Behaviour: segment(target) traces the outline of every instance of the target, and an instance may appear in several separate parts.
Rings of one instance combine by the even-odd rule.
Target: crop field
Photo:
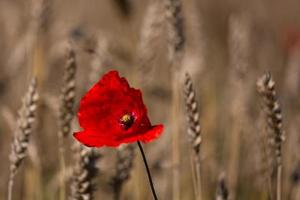
[[[68,0],[0,0],[0,161],[0,200],[182,200],[300,200],[300,1],[295,0],[251,1],[229,0]]]

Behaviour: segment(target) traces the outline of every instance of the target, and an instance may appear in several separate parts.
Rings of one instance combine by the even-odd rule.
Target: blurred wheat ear
[[[68,136],[70,133],[71,121],[73,117],[74,113],[73,108],[74,110],[75,94],[75,77],[77,65],[76,64],[76,58],[72,43],[70,41],[67,53],[66,63],[64,71],[64,80],[60,98],[61,98],[61,102],[60,106],[59,117],[60,125],[59,136],[64,138]]]
[[[98,170],[96,166],[96,164],[100,157],[101,157],[99,153],[95,150],[91,148],[88,148],[83,146],[77,142],[75,142],[73,150],[74,150],[75,158],[76,163],[75,164],[73,170],[73,174],[71,180],[71,194],[69,199],[72,200],[90,200],[94,199],[93,195],[94,189],[95,186],[93,181],[97,174]]]
[[[74,113],[73,108],[74,110],[75,96],[75,77],[77,65],[76,62],[76,56],[73,45],[72,41],[69,41],[67,52],[67,56],[64,71],[64,79],[60,98],[61,101],[59,109],[59,129],[58,133],[59,151],[59,159],[61,174],[60,200],[65,199],[65,188],[66,190],[65,181],[65,170],[64,139],[70,134],[71,126],[71,120],[73,119]]]
[[[133,166],[133,163],[135,155],[134,150],[135,152],[135,145],[133,144],[129,144],[120,149],[118,149],[117,156],[116,167],[116,171],[114,175],[111,179],[110,183],[113,189],[114,193],[114,199],[116,200],[120,200],[121,198],[121,193],[122,187],[126,181],[130,178],[130,174],[132,170]]]
[[[216,200],[227,200],[229,195],[228,189],[225,181],[225,174],[221,174],[217,183],[216,196]]]
[[[160,44],[159,40],[162,34],[163,30],[163,18],[160,16],[163,12],[163,7],[160,1],[156,0],[149,2],[142,24],[137,52],[136,65],[137,63],[137,77],[143,77],[141,82],[144,86],[149,84],[151,76],[142,76],[145,74],[151,74],[153,70],[152,64],[157,55],[155,49],[159,49],[158,45]]]
[[[192,162],[192,169],[194,182],[195,192],[196,199],[201,199],[202,194],[201,190],[201,186],[200,153],[200,148],[202,140],[201,135],[201,129],[199,119],[200,116],[198,110],[198,104],[196,100],[195,93],[190,75],[186,72],[185,79],[184,87],[185,101],[186,111],[188,127],[187,131],[189,139],[191,144],[192,150],[192,154],[191,158]]]
[[[133,10],[132,12],[133,7],[132,9],[133,6],[131,0],[114,0],[114,2],[123,16],[128,17],[132,14]]]
[[[282,180],[282,145],[285,139],[285,134],[282,125],[282,118],[281,107],[277,98],[275,87],[275,83],[270,73],[265,73],[262,77],[258,79],[257,84],[257,90],[261,96],[263,100],[263,108],[265,113],[267,125],[267,129],[269,136],[269,141],[272,149],[274,153],[274,169],[276,173],[276,196],[275,194],[277,200],[281,200]]]
[[[22,108],[19,111],[19,116],[17,122],[17,126],[15,132],[10,155],[9,157],[10,163],[10,173],[8,185],[8,200],[12,200],[12,193],[14,181],[15,176],[17,171],[27,154],[28,145],[30,137],[32,130],[33,124],[35,121],[35,117],[36,113],[38,96],[37,89],[37,83],[36,78],[33,78],[30,84],[27,92],[23,100]]]
[[[167,26],[168,42],[168,46],[169,58],[171,62],[176,62],[178,58],[176,57],[181,56],[182,56],[183,50],[185,43],[185,38],[183,24],[182,5],[180,0],[164,0],[165,4],[165,13]]]

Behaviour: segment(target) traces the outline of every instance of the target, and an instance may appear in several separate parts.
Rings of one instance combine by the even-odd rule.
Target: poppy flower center
[[[123,128],[126,130],[130,128],[134,122],[134,117],[130,114],[126,114],[121,117],[120,122]]]

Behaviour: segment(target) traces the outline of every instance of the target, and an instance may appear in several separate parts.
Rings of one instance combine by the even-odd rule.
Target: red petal
[[[106,138],[102,136],[94,131],[90,130],[86,130],[79,132],[75,132],[73,135],[78,141],[85,145],[89,147],[96,147],[107,146],[111,146],[115,147],[119,145],[120,143],[115,142],[109,138]],[[111,140],[108,140],[109,139]]]
[[[130,87],[126,79],[122,77],[122,78],[119,76],[118,71],[112,70],[114,71],[110,71],[103,76],[102,78],[98,83],[98,84],[102,84],[106,86],[104,87],[111,88],[120,90],[124,90],[127,91]]]
[[[161,123],[160,125],[153,126],[150,130],[140,136],[140,141],[144,142],[142,143],[147,143],[155,139],[161,135],[163,131],[164,127]]]

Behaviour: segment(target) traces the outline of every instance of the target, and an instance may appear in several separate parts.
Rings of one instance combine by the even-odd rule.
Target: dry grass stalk
[[[195,170],[193,175],[196,180],[194,181],[195,187],[196,198],[200,200],[202,195],[201,186],[201,180],[200,159],[200,148],[202,140],[201,135],[201,128],[199,120],[198,104],[196,100],[196,97],[195,92],[193,88],[192,81],[190,75],[186,72],[185,78],[184,89],[185,99],[186,111],[188,126],[188,130],[187,130],[190,142],[192,146],[192,152],[193,150],[192,159],[192,164],[195,165],[191,167]]]
[[[221,174],[218,181],[217,185],[216,194],[216,200],[227,200],[229,195],[229,194],[225,180],[225,175],[223,174]]]
[[[35,78],[31,82],[28,90],[23,100],[22,106],[19,112],[19,116],[17,122],[17,127],[15,131],[14,139],[12,145],[11,152],[9,157],[10,161],[10,173],[8,187],[8,200],[12,200],[12,194],[14,179],[16,173],[22,162],[27,155],[27,152],[29,140],[32,130],[33,123],[35,122],[35,117],[37,105],[38,96],[37,89],[37,82]]]
[[[258,79],[257,84],[257,89],[263,100],[263,107],[266,117],[267,124],[267,128],[270,140],[271,147],[274,153],[275,160],[274,164],[274,168],[276,171],[276,199],[279,200],[281,199],[282,181],[282,144],[285,139],[285,135],[284,131],[282,127],[282,118],[281,107],[277,99],[275,88],[275,83],[270,73],[265,73],[262,77]]]
[[[116,166],[116,170],[115,174],[111,179],[111,185],[114,191],[114,199],[117,200],[121,199],[121,192],[123,184],[130,178],[130,174],[132,170],[133,166],[133,163],[135,155],[134,150],[135,152],[135,148],[134,144],[129,144],[124,147],[118,150],[117,157]]]
[[[59,159],[61,171],[61,179],[60,196],[60,200],[65,199],[65,172],[64,143],[64,139],[70,134],[71,124],[72,119],[74,114],[73,109],[75,101],[75,75],[77,66],[76,63],[76,58],[72,43],[70,42],[68,47],[67,58],[65,67],[64,72],[64,80],[60,98],[61,101],[59,109],[59,129],[58,133],[59,147]]]
[[[230,133],[230,142],[228,165],[229,187],[231,191],[231,195],[234,200],[235,198],[236,189],[238,182],[238,172],[240,159],[242,133],[247,131],[245,122],[249,121],[247,114],[247,110],[248,104],[250,97],[249,91],[250,91],[249,81],[251,73],[250,63],[251,59],[251,28],[250,23],[247,15],[243,15],[239,14],[230,16],[229,21],[229,36],[228,40],[229,46],[230,71],[229,76],[229,82],[231,91],[230,93],[231,103],[229,107],[232,123]]]
[[[71,178],[71,195],[69,199],[72,200],[91,200],[95,198],[93,198],[94,184],[94,180],[97,174],[98,170],[96,166],[96,164],[101,155],[95,152],[95,150],[91,148],[87,148],[78,143],[75,143],[74,146],[75,159],[76,161],[75,165],[73,169],[73,174]]]
[[[173,165],[172,176],[172,184],[173,200],[180,200],[180,175],[179,170],[180,160],[179,129],[180,131],[178,115],[180,116],[178,108],[180,107],[180,86],[178,82],[180,77],[179,73],[181,65],[184,52],[185,38],[183,27],[183,21],[181,1],[179,0],[165,0],[165,12],[167,29],[168,51],[169,61],[171,65],[172,79],[172,102],[172,120],[172,161]]]
[[[180,112],[179,110],[180,106],[180,90],[178,81],[180,76],[178,72],[174,72],[172,79],[172,91],[173,93],[171,109],[172,115],[171,114],[172,128],[172,180],[173,178],[172,185],[173,199],[175,200],[179,200],[180,198],[180,168],[179,170],[180,164],[180,128],[179,124],[180,118],[179,120]]]

